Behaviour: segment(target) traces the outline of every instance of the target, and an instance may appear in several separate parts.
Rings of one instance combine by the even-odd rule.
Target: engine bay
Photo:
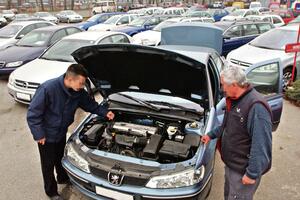
[[[113,121],[107,121],[100,117],[93,118],[86,123],[79,133],[80,140],[87,146],[92,149],[97,149],[102,151],[114,153],[126,156],[156,161],[160,163],[172,163],[187,160],[194,156],[200,144],[201,136],[204,129],[204,124],[203,120],[198,122],[194,121],[185,121],[173,119],[168,119],[151,116],[141,116],[129,113],[117,113]]]

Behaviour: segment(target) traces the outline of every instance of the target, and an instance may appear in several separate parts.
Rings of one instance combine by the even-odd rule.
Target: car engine
[[[79,135],[80,138],[83,143],[90,148],[113,153],[149,160],[157,161],[161,163],[171,163],[183,161],[189,159],[194,156],[200,144],[201,135],[204,126],[203,121],[197,122],[161,119],[157,117],[144,117],[131,115],[122,113],[117,115],[113,121],[106,121],[98,117],[92,119],[84,125]]]

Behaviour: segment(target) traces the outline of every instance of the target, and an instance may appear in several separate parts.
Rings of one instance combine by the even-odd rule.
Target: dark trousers
[[[240,174],[231,169],[226,166],[225,167],[225,175],[224,194],[224,199],[227,200],[252,200],[255,193],[259,185],[261,178],[256,179],[256,180],[255,184],[248,185],[244,185],[242,182],[242,177],[244,176]]]
[[[50,197],[57,195],[58,195],[57,187],[57,183],[63,182],[68,181],[69,178],[68,178],[67,174],[63,168],[61,162],[64,153],[64,149],[66,142],[66,138],[65,138],[59,142],[55,143],[50,143],[46,142],[44,145],[38,144],[38,145],[40,156],[42,172],[43,176],[45,193]],[[54,167],[55,168],[57,176],[55,180],[54,171]],[[57,182],[56,181],[57,178]]]

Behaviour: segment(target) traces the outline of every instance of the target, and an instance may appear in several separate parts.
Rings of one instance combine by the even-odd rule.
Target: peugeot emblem
[[[118,186],[120,186],[122,183],[124,177],[125,176],[120,173],[116,174],[118,173],[114,173],[110,172],[108,174],[108,182],[113,185]]]

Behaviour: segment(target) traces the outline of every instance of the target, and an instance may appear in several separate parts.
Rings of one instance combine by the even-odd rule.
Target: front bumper
[[[14,71],[16,68],[17,70],[17,67],[5,68],[7,67],[4,67],[0,68],[0,75],[7,75]]]
[[[167,189],[156,189],[148,188],[141,186],[126,185],[118,186],[111,185],[108,181],[90,174],[84,172],[80,170],[74,166],[64,157],[62,161],[63,166],[66,170],[72,182],[77,189],[85,195],[93,199],[106,200],[113,198],[120,199],[115,196],[109,198],[96,193],[96,188],[101,188],[101,189],[110,191],[113,193],[119,193],[131,196],[133,200],[151,200],[158,199],[162,200],[164,199],[173,200],[177,199],[184,200],[201,200],[206,198],[209,193],[211,185],[212,179],[212,174],[207,175],[200,183],[196,185],[183,188]]]
[[[7,84],[8,92],[12,97],[13,97],[15,101],[26,104],[30,104],[31,100],[34,95],[36,90],[32,89],[25,89],[17,88],[16,86],[9,83]]]

